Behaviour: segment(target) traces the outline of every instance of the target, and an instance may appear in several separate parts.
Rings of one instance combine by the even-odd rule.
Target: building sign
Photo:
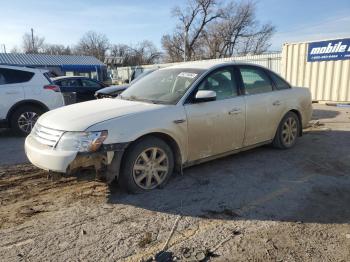
[[[337,39],[339,40],[334,40],[309,43],[308,48],[308,54],[307,61],[310,62],[322,61],[339,60],[343,60],[350,59],[350,39]]]

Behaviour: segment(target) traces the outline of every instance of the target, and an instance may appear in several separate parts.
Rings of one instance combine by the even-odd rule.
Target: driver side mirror
[[[196,94],[194,100],[195,103],[207,102],[211,101],[215,101],[216,99],[216,93],[215,91],[207,90],[199,90]]]

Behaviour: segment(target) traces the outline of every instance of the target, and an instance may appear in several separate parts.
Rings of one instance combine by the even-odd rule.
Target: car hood
[[[120,92],[125,90],[130,86],[128,85],[122,85],[118,86],[112,86],[106,87],[95,92],[98,94],[105,94],[107,95],[112,94],[116,92]]]
[[[166,107],[166,105],[153,104],[149,103],[135,101],[131,101],[119,99],[106,98],[104,99],[90,101],[71,105],[59,108],[48,112],[44,114],[38,119],[38,123],[43,126],[54,129],[66,131],[83,131],[91,126],[100,122],[115,118],[126,116],[132,114],[147,112],[161,108]]]

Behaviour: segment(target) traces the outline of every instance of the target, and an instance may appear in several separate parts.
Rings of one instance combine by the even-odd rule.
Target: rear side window
[[[272,79],[275,84],[277,90],[289,89],[290,87],[290,85],[284,80],[280,77],[273,73],[270,73],[270,75]]]
[[[57,85],[65,87],[78,87],[82,85],[80,84],[78,79],[63,79],[65,80],[57,81],[56,83]]]
[[[80,80],[82,81],[82,86],[85,87],[96,87],[98,88],[102,86],[98,83],[97,82],[85,79]]]
[[[240,67],[240,70],[242,78],[243,83],[245,88],[245,92],[247,95],[263,93],[270,92],[273,90],[271,81],[267,74],[261,69],[260,68],[252,67]]]
[[[30,81],[34,75],[34,73],[25,71],[19,70],[10,69],[0,68],[0,85],[22,83]]]

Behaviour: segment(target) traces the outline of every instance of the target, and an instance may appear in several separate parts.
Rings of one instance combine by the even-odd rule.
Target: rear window
[[[270,92],[272,91],[272,84],[268,76],[263,70],[257,67],[247,66],[241,66],[240,69],[243,82],[245,89],[245,93],[249,95]]]
[[[277,90],[289,89],[290,87],[290,85],[280,77],[273,73],[270,73],[270,75],[272,79],[275,84]]]
[[[34,75],[34,73],[20,70],[10,69],[0,68],[0,85],[22,83],[30,81]]]

